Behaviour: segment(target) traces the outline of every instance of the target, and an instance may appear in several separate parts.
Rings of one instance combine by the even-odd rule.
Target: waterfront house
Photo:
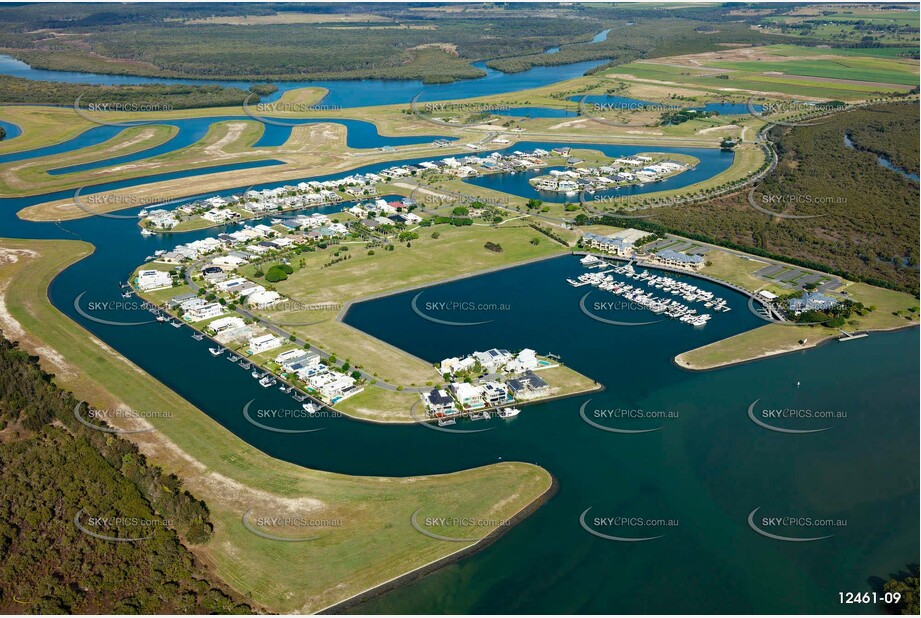
[[[509,389],[505,384],[498,382],[487,382],[482,385],[483,400],[487,405],[493,407],[504,405],[513,401],[512,397],[509,394]]]
[[[140,291],[147,291],[172,287],[172,278],[169,272],[156,270],[142,270],[138,272],[137,284]]]
[[[506,365],[506,370],[511,373],[522,373],[534,370],[541,365],[534,350],[526,348],[520,352],[511,360]]]
[[[483,352],[474,352],[472,356],[478,362],[488,371],[492,372],[497,371],[513,358],[511,353],[507,350],[501,350],[494,348]]]
[[[320,355],[300,349],[292,349],[278,355],[274,360],[288,373],[296,373],[301,370],[318,367],[320,364]]]
[[[217,333],[243,327],[245,324],[242,318],[235,316],[229,316],[214,320],[208,324],[208,327]]]
[[[203,320],[219,316],[225,311],[224,307],[219,303],[214,302],[210,303],[207,303],[193,307],[183,314],[183,318],[193,322],[197,322]]]
[[[468,409],[472,409],[479,408],[484,406],[483,391],[481,387],[468,383],[463,382],[459,383],[452,383],[449,387],[463,408]]]
[[[362,388],[356,384],[356,380],[349,376],[329,371],[317,373],[306,380],[309,386],[314,390],[319,392],[322,397],[332,404],[363,391]]]
[[[517,399],[531,399],[546,396],[549,390],[549,385],[532,371],[529,371],[524,374],[516,378],[509,379],[507,383],[508,388],[514,395]]]
[[[427,411],[432,416],[441,416],[456,414],[455,402],[448,392],[442,389],[433,388],[430,392],[422,394],[422,398]]]
[[[271,334],[266,334],[252,338],[249,342],[251,354],[256,354],[271,350],[280,347],[283,343],[281,339]]]

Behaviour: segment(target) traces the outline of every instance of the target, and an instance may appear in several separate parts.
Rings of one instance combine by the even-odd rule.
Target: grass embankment
[[[315,612],[470,545],[437,541],[414,531],[409,522],[411,514],[423,506],[423,516],[471,516],[493,521],[507,519],[545,493],[551,485],[551,476],[539,467],[521,463],[505,463],[447,475],[403,478],[354,477],[309,470],[267,456],[235,436],[55,309],[47,299],[46,288],[57,273],[93,250],[89,244],[72,241],[0,240],[4,259],[0,265],[0,283],[3,289],[2,322],[5,335],[42,357],[47,370],[54,373],[61,386],[101,408],[124,406],[134,410],[170,410],[173,417],[150,419],[157,431],[130,435],[154,463],[183,478],[188,489],[208,504],[215,529],[211,542],[192,548],[223,580],[270,611],[281,612]],[[294,544],[256,537],[242,526],[241,517],[251,507],[255,516],[341,520],[341,526],[325,529],[321,540]],[[440,535],[477,539],[492,529],[456,529],[431,529]],[[270,531],[281,536],[301,535],[304,529]]]

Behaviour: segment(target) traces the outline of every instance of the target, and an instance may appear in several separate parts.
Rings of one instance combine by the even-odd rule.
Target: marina
[[[711,292],[689,283],[664,275],[655,275],[646,270],[637,272],[631,262],[625,265],[612,267],[607,270],[583,273],[576,278],[566,278],[567,282],[574,287],[580,287],[588,285],[624,298],[657,315],[661,315],[694,326],[704,326],[713,316],[709,313],[700,313],[689,305],[674,299],[654,295],[650,290],[658,290],[679,297],[688,303],[702,303],[706,309],[710,309],[715,312],[727,312],[731,310],[724,298],[718,297]],[[605,261],[591,256],[585,256],[579,262],[588,268],[603,268],[608,265]],[[615,279],[611,272],[637,281],[636,285]]]

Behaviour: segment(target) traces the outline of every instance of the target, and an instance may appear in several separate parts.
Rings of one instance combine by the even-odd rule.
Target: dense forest
[[[662,208],[653,220],[666,227],[769,254],[791,258],[852,278],[918,293],[919,287],[919,191],[918,184],[879,164],[875,152],[917,171],[919,122],[916,105],[909,103],[876,106],[837,114],[826,123],[805,127],[775,127],[771,135],[780,156],[777,168],[756,188],[753,198],[760,207],[795,216],[823,215],[812,219],[772,218],[749,205],[747,192],[698,205]],[[849,133],[864,150],[846,147],[845,138]]]
[[[362,4],[360,15],[349,15],[349,21],[304,23],[315,15],[335,13],[338,18],[357,11],[348,5],[268,5],[180,6],[83,4],[56,11],[53,19],[40,6],[0,6],[0,48],[37,68],[155,76],[232,77],[280,80],[369,78],[441,81],[481,76],[483,72],[470,63],[488,59],[490,67],[506,71],[521,71],[536,65],[557,65],[586,60],[608,59],[619,63],[641,58],[719,49],[720,44],[780,42],[785,38],[753,31],[749,24],[704,7],[676,12],[658,9],[581,5],[469,5],[459,11],[442,10],[437,6]],[[225,23],[228,16],[272,16],[272,23]],[[606,41],[591,42],[593,36],[610,27],[613,31]],[[550,47],[560,48],[556,54],[543,53]]]
[[[148,464],[134,444],[114,434],[88,428],[76,420],[73,410],[78,403],[70,393],[60,390],[31,356],[0,336],[0,556],[0,613],[251,613],[253,609],[203,569],[183,543],[202,543],[212,534],[206,506],[183,489],[180,479]],[[96,533],[123,538],[151,537],[139,542],[116,542],[99,539],[80,530],[73,520],[82,508],[87,515],[85,527],[94,526],[89,518],[126,518],[94,527]]]
[[[230,106],[239,106],[252,93],[241,89],[218,86],[163,85],[153,84],[134,86],[109,86],[37,81],[8,76],[0,75],[0,103],[45,104],[71,106],[79,96],[81,107],[97,104],[132,106],[153,106],[154,111],[162,110]],[[250,104],[258,102],[258,95],[253,94]]]

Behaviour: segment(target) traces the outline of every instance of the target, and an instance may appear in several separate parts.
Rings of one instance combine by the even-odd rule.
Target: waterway
[[[485,73],[482,77],[443,84],[425,84],[420,80],[326,80],[284,81],[274,82],[278,91],[260,98],[264,102],[278,101],[285,92],[298,88],[319,87],[329,91],[320,103],[324,106],[346,108],[403,103],[408,103],[421,93],[420,101],[450,100],[487,96],[535,88],[582,76],[589,70],[607,62],[606,60],[594,60],[555,66],[537,66],[522,72],[506,73],[489,68],[484,61],[471,64]],[[88,84],[119,85],[159,84],[218,85],[247,90],[255,81],[188,79],[113,75],[36,69],[7,55],[0,55],[0,73],[33,80]]]
[[[892,163],[890,160],[883,156],[879,155],[875,155],[877,159],[877,163],[881,166],[896,173],[902,177],[917,183],[921,182],[921,177],[917,174],[912,173]],[[847,148],[854,150],[861,150],[857,148],[849,135],[845,133],[844,138],[844,143]]]
[[[699,285],[728,299],[732,310],[697,329],[670,320],[646,326],[614,326],[593,320],[579,308],[584,294],[589,307],[615,297],[564,283],[583,268],[569,256],[437,286],[422,292],[426,300],[471,300],[510,308],[481,316],[490,322],[465,328],[437,325],[414,314],[409,293],[354,306],[348,322],[429,361],[494,346],[558,353],[566,364],[606,386],[600,393],[527,407],[515,420],[476,423],[486,433],[451,435],[420,426],[379,426],[343,419],[303,419],[285,428],[325,426],[324,431],[295,436],[267,432],[245,422],[241,411],[246,401],[270,408],[298,405],[275,389],[262,389],[240,367],[209,355],[206,342],[193,341],[187,328],[173,329],[154,322],[131,327],[100,324],[78,314],[73,304],[81,292],[84,311],[91,302],[121,301],[117,284],[152,252],[219,233],[223,228],[142,238],[134,220],[96,217],[58,223],[29,223],[14,216],[24,206],[73,194],[67,190],[48,196],[0,199],[0,237],[82,239],[95,245],[95,253],[60,273],[48,292],[54,306],[247,442],[273,456],[314,468],[352,474],[409,475],[446,472],[516,459],[541,464],[560,480],[559,495],[486,550],[358,608],[363,612],[440,613],[444,612],[797,613],[873,612],[877,608],[838,604],[838,591],[870,591],[869,577],[886,577],[918,559],[918,338],[916,330],[885,334],[710,372],[692,374],[671,363],[674,354],[760,325],[740,295],[703,281]],[[747,525],[747,515],[760,506],[760,515],[845,519],[848,525],[820,529],[831,538],[807,543],[781,542],[759,535]],[[775,424],[798,428],[832,427],[818,434],[790,435],[765,430],[748,419],[748,406],[758,398],[765,407],[844,411],[848,417],[824,421],[780,419]],[[588,411],[644,410],[678,412],[667,419],[595,418],[601,424],[622,429],[658,429],[644,434],[611,433],[591,426],[580,417],[580,405]],[[594,521],[595,516],[673,520],[676,526],[608,526]],[[588,524],[594,531],[624,537],[661,536],[646,542],[614,542],[594,536],[580,526],[578,517],[589,507]],[[99,185],[100,189],[132,186],[157,179],[194,177],[198,170]],[[147,312],[125,308],[99,317],[130,322],[151,319]],[[719,155],[698,165],[711,174],[729,164]],[[790,526],[772,532],[794,536],[820,536],[812,530]],[[647,313],[623,309],[623,322],[655,319]],[[391,164],[379,164],[354,171],[371,171]]]

